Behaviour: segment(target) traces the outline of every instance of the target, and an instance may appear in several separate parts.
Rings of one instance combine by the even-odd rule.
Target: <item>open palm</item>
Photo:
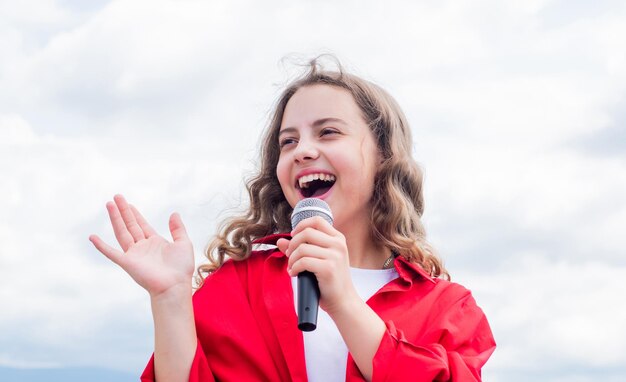
[[[96,235],[91,235],[89,239],[99,251],[127,272],[133,279],[153,296],[159,295],[173,287],[183,285],[189,285],[194,269],[193,247],[180,217],[177,213],[172,214],[169,221],[169,228],[174,242],[167,240],[158,234],[147,222],[135,207],[128,204],[122,195],[116,195],[113,202],[107,203],[107,209],[116,238],[122,249],[121,251],[108,245]]]

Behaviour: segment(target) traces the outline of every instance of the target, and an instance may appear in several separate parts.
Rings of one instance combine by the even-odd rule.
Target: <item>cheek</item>
[[[286,165],[284,161],[279,160],[277,165],[276,170],[277,177],[284,195],[289,199],[289,190],[291,190],[291,176],[289,171],[289,167]],[[287,201],[291,202],[290,200]]]
[[[364,197],[369,198],[373,190],[375,177],[378,170],[379,162],[379,158],[375,150],[363,150],[354,157],[360,158],[353,162],[352,172],[359,175],[354,184],[358,184],[358,188],[362,191]]]

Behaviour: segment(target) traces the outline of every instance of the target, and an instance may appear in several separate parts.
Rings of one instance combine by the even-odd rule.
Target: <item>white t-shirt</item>
[[[306,367],[308,380],[312,382],[324,381],[323,382],[345,381],[348,350],[336,326],[328,314],[320,308],[318,312],[317,329],[311,332],[303,332]],[[350,268],[352,281],[359,296],[366,301],[387,283],[399,276],[395,268],[379,270],[371,269]],[[295,306],[297,311],[297,277],[292,277],[292,285],[294,293]]]

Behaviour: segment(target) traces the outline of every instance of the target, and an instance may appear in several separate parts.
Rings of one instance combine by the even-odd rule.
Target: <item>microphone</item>
[[[318,283],[314,273],[307,271],[303,271],[298,274],[297,286],[298,300],[298,305],[297,309],[298,317],[298,328],[302,331],[312,331],[316,329],[320,294]],[[298,223],[311,217],[320,216],[332,225],[333,221],[331,210],[327,203],[320,199],[316,198],[306,198],[297,203],[292,213],[291,218],[292,229],[295,229]]]

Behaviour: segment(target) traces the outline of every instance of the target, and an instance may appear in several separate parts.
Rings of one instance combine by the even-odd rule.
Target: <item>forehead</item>
[[[285,108],[281,125],[282,128],[313,124],[312,123],[317,120],[327,118],[337,118],[345,121],[349,123],[364,122],[359,108],[350,92],[343,88],[327,85],[318,84],[303,87],[297,90],[288,102]]]

